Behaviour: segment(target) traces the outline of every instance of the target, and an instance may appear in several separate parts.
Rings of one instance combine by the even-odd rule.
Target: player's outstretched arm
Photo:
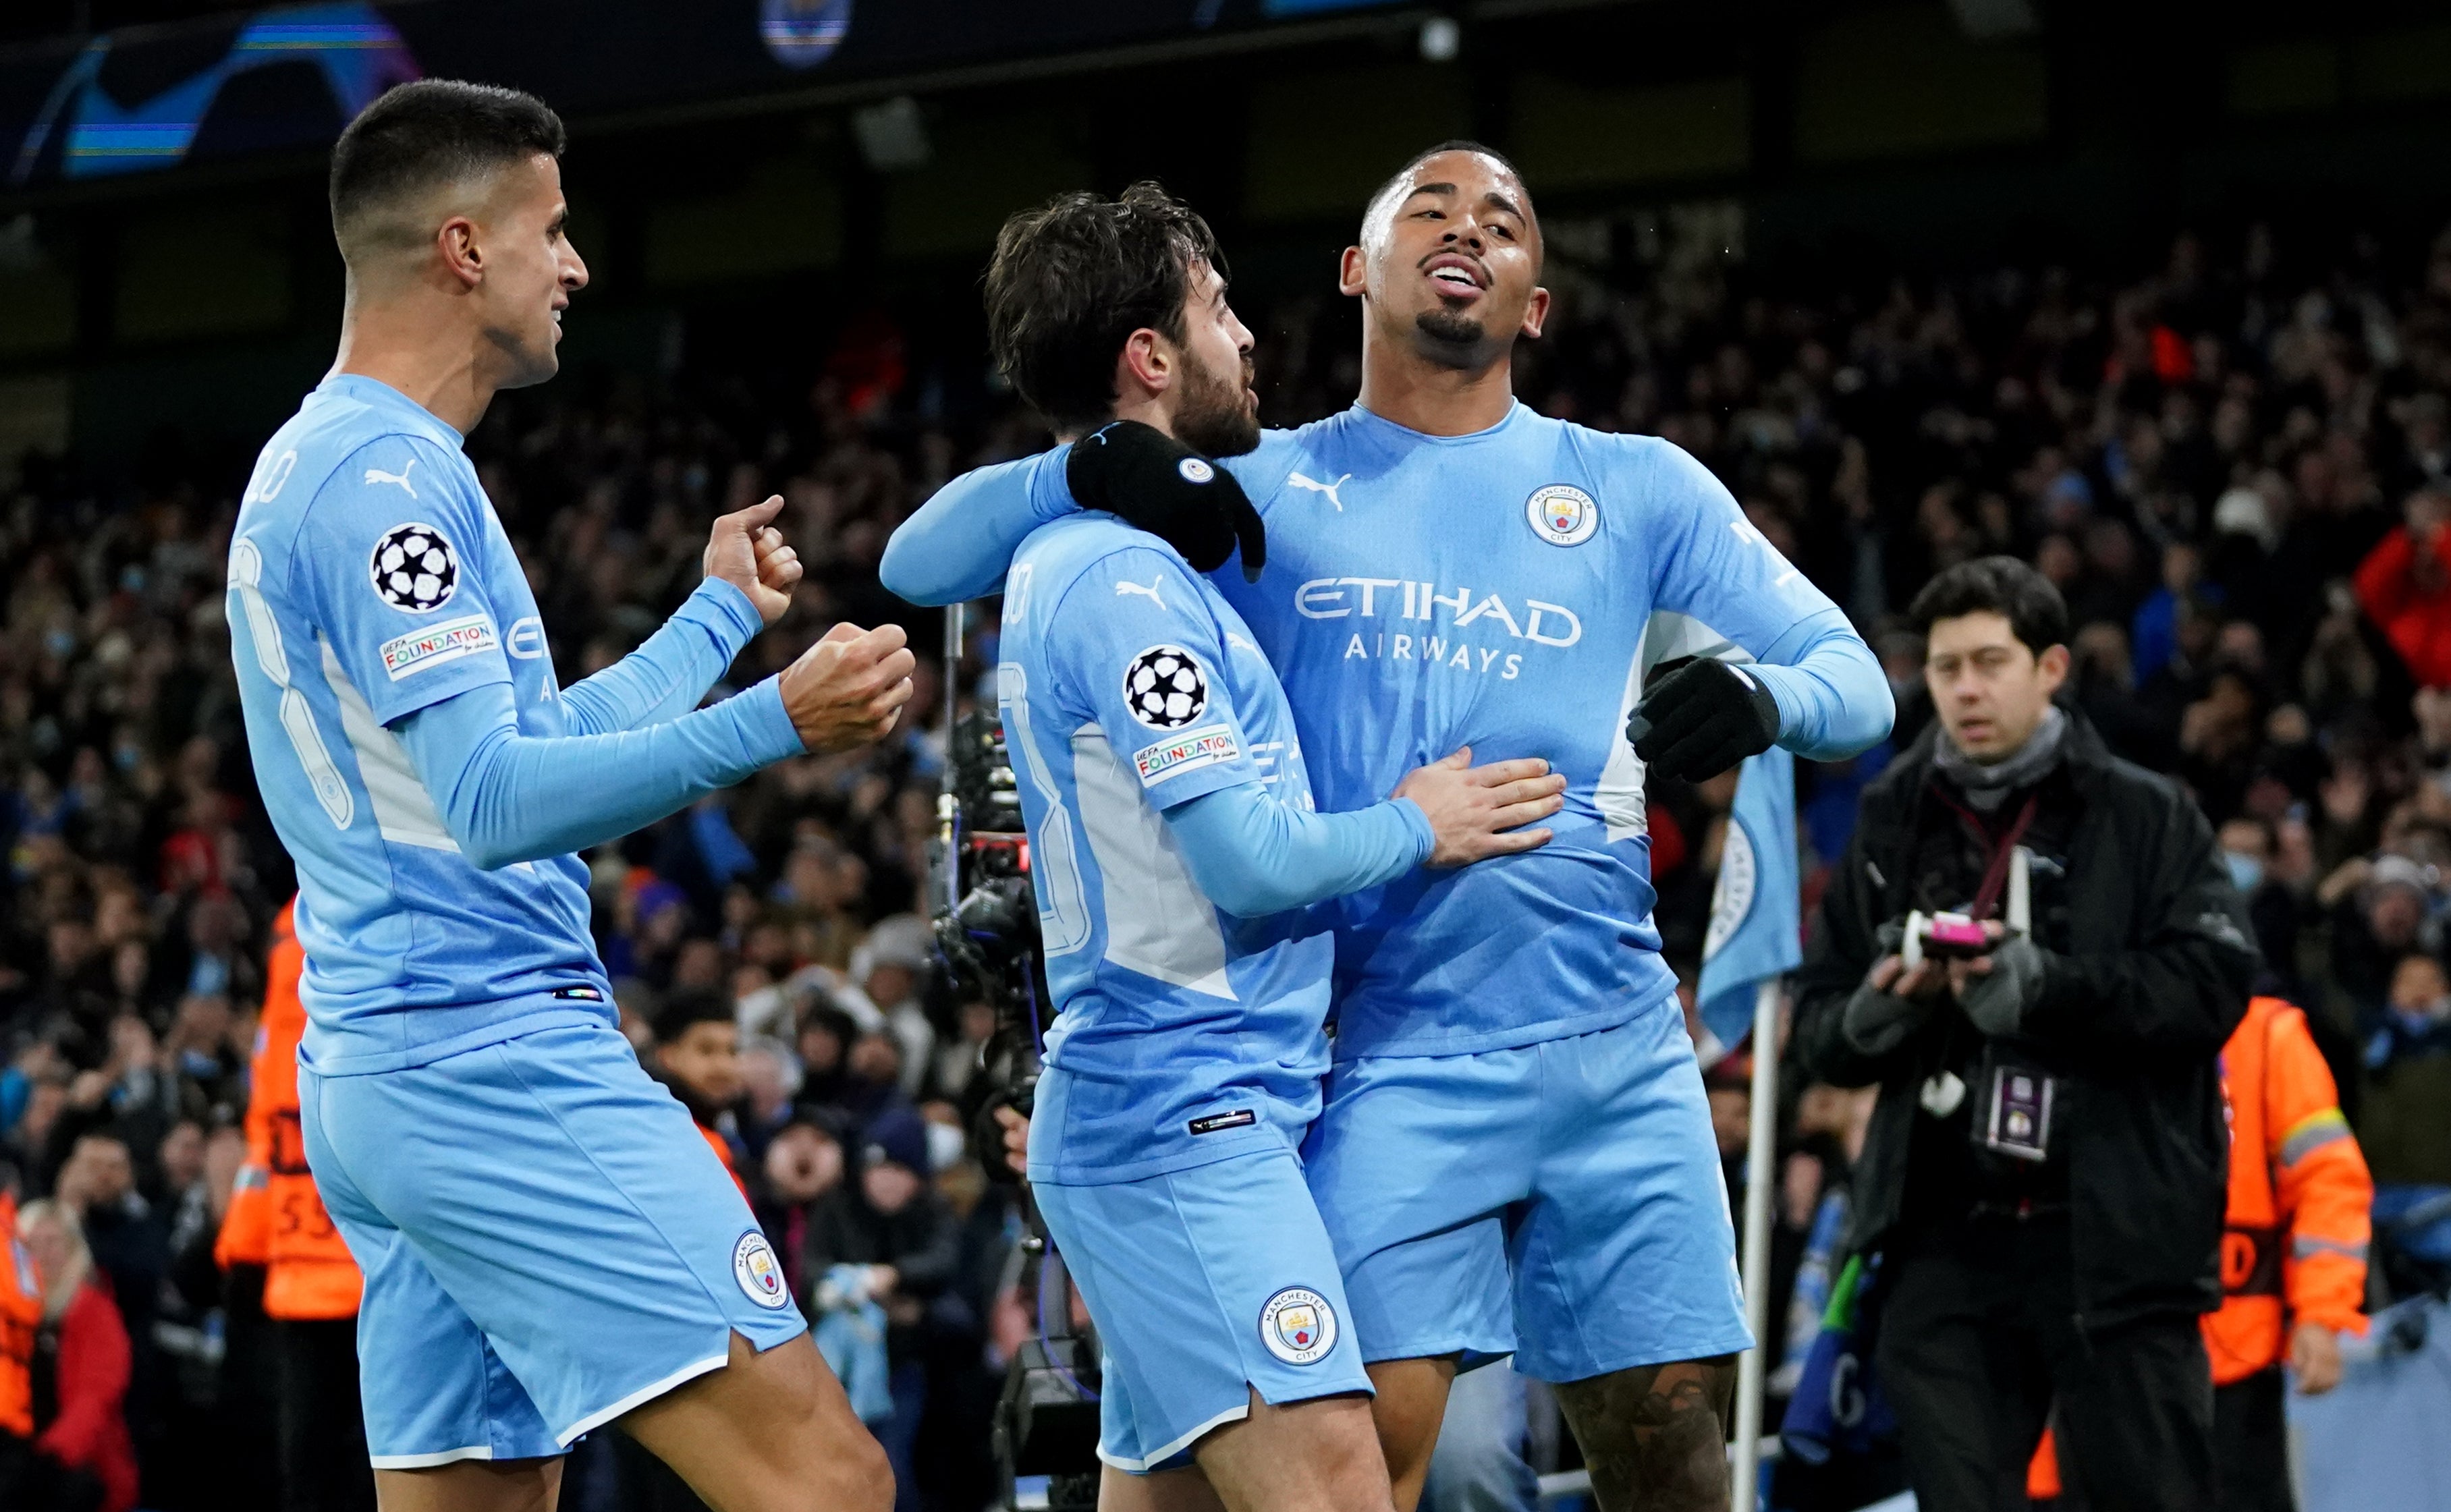
[[[807,752],[843,751],[889,734],[911,692],[912,658],[898,626],[865,632],[841,625],[782,674],[734,698],[644,729],[590,736],[545,737],[520,736],[508,684],[482,684],[418,710],[396,726],[413,766],[463,854],[482,870],[571,853],[630,833],[776,761]]]
[[[882,584],[909,602],[931,606],[961,602],[998,592],[1015,551],[1034,529],[1076,509],[1064,479],[1070,447],[1064,444],[1036,456],[976,469],[950,481],[893,532],[879,566]]]
[[[1654,525],[1638,544],[1656,608],[1690,615],[1754,656],[1745,671],[1768,691],[1775,711],[1775,729],[1765,729],[1765,711],[1743,679],[1679,673],[1678,697],[1647,717],[1657,729],[1678,702],[1693,702],[1676,717],[1692,750],[1735,753],[1730,763],[1774,743],[1814,760],[1843,760],[1887,736],[1894,717],[1894,702],[1877,660],[1837,607],[1753,526],[1722,482],[1674,443],[1646,439],[1629,443],[1625,456]]]
[[[784,504],[778,496],[715,520],[704,559],[705,578],[697,589],[653,636],[621,659],[562,692],[561,700],[571,735],[602,734],[641,728],[671,719],[696,707],[758,631],[775,623],[789,607],[791,591],[803,575],[799,559],[771,523]]]
[[[1195,880],[1211,902],[1230,913],[1248,918],[1298,908],[1382,884],[1421,865],[1448,866],[1535,848],[1550,838],[1550,831],[1520,828],[1559,811],[1564,778],[1549,774],[1546,761],[1529,758],[1470,769],[1468,750],[1409,775],[1397,796],[1363,811],[1324,815],[1282,803],[1257,781],[1216,790],[1165,812]]]

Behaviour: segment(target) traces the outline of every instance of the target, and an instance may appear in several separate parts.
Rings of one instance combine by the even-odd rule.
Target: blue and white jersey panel
[[[1544,756],[1569,782],[1549,846],[1450,872],[1419,872],[1345,899],[1337,962],[1337,1056],[1464,1053],[1609,1028],[1670,998],[1675,979],[1658,955],[1640,764],[1623,736],[1657,611],[1689,616],[1765,662],[1844,622],[1842,614],[1757,532],[1724,487],[1684,451],[1657,438],[1606,434],[1543,417],[1519,403],[1498,426],[1463,437],[1424,436],[1356,407],[1294,432],[1270,432],[1256,452],[1227,461],[1266,520],[1269,562],[1256,585],[1230,567],[1214,576],[1283,680],[1324,809],[1337,812],[1378,800],[1410,769],[1469,745],[1478,759]]]
[[[242,502],[229,560],[228,613],[244,710],[263,799],[299,871],[298,930],[308,958],[301,993],[310,1017],[303,1053],[326,1075],[403,1068],[548,1025],[611,1021],[610,990],[591,939],[586,869],[572,855],[481,871],[462,854],[391,725],[417,711],[489,682],[510,684],[522,736],[565,733],[541,620],[525,575],[455,432],[393,388],[362,376],[327,378],[265,447]]]
[[[1139,1179],[1260,1148],[1293,1148],[1318,1107],[1332,946],[1324,909],[1242,919],[1217,909],[1197,886],[1162,811],[1232,785],[1259,782],[1284,804],[1311,807],[1308,772],[1283,692],[1244,619],[1167,543],[1104,514],[1076,514],[1039,528],[1015,556],[1005,601],[998,698],[1031,839],[1031,865],[1050,988],[1061,1011],[1049,1035],[1030,1152],[1033,1180],[1074,1184]]]

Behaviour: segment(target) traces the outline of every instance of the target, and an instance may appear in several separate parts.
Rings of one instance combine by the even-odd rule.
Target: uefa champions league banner
[[[426,76],[465,78],[531,89],[568,116],[728,100],[1162,42],[1370,9],[1392,0],[402,0],[299,5],[169,28],[149,28],[0,52],[0,190],[137,172],[264,152],[310,150],[327,145],[349,117],[391,85]]]

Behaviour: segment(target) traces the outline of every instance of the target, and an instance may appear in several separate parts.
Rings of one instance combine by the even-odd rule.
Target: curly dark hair
[[[1185,340],[1184,314],[1194,265],[1204,263],[1225,277],[1226,264],[1206,220],[1153,181],[1142,181],[1110,202],[1086,191],[1067,193],[1006,221],[984,280],[991,353],[1021,394],[1060,432],[1088,431],[1113,418],[1115,361],[1131,331],[1150,327],[1179,344]]]

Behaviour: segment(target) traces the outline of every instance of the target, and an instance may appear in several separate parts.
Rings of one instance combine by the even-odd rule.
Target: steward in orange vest
[[[242,1263],[265,1266],[265,1312],[275,1320],[320,1321],[353,1318],[360,1306],[363,1278],[323,1205],[304,1155],[299,1112],[296,1053],[307,1020],[298,993],[304,954],[294,934],[294,902],[277,918],[267,968],[267,987],[251,1070],[251,1095],[245,1117],[248,1153],[215,1248],[224,1268]]]
[[[16,1235],[17,1209],[13,1194],[0,1188],[0,1433],[29,1442],[35,1431],[30,1369],[43,1315],[43,1292],[29,1257]]]
[[[2337,1352],[2329,1338],[2301,1345],[2292,1336],[2308,1329],[2363,1334],[2372,1184],[2364,1160],[2338,1104],[2337,1089],[2298,1009],[2277,998],[2257,997],[2223,1052],[2223,1068],[2232,1137],[2227,1209],[2222,1253],[2223,1306],[2203,1323],[2214,1381],[2227,1386],[2288,1360],[2306,1386],[2327,1386],[2339,1377]]]
[[[2276,997],[2255,997],[2224,1050],[2221,1064],[2231,1137],[2226,1226],[2221,1251],[2222,1306],[2201,1323],[2215,1387],[2216,1463],[2221,1512],[2287,1512],[2291,1505],[2280,1365],[2286,1360],[2304,1393],[2328,1391],[2340,1379],[2339,1332],[2362,1334],[2372,1185],[2363,1158],[2338,1104],[2336,1086],[2299,1009]],[[2038,1500],[2060,1494],[2053,1443],[2047,1433],[2029,1478],[2029,1495]]]

